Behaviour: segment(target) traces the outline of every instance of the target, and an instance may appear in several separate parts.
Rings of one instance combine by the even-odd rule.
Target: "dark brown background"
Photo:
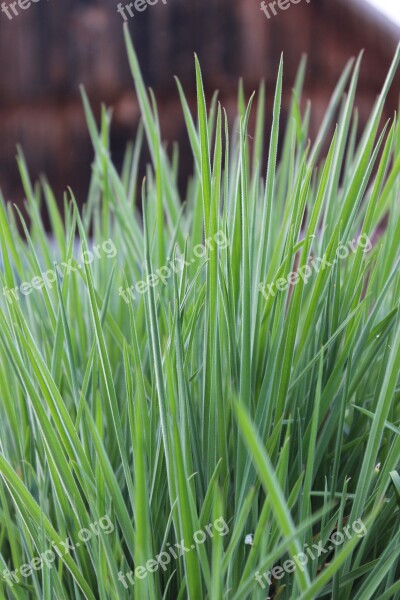
[[[194,106],[194,84],[193,51],[197,52],[201,61],[207,92],[217,88],[230,116],[235,114],[237,79],[243,76],[248,94],[257,87],[261,78],[266,79],[268,111],[270,107],[280,53],[284,51],[284,75],[285,81],[283,119],[301,54],[307,52],[308,60],[305,93],[313,104],[311,132],[315,131],[322,118],[334,86],[348,59],[364,48],[365,52],[357,99],[361,122],[365,120],[382,85],[400,36],[399,30],[387,20],[371,10],[363,0],[311,0],[310,5],[304,1],[268,20],[261,11],[259,0],[169,0],[166,6],[159,0],[158,4],[129,20],[131,33],[140,59],[146,83],[154,88],[160,107],[162,131],[166,141],[178,140],[187,148],[184,124],[173,75],[179,76]],[[92,150],[84,119],[78,86],[84,84],[97,114],[102,101],[114,108],[112,148],[115,161],[120,165],[127,140],[134,136],[139,115],[122,39],[122,17],[116,12],[117,0],[40,0],[11,21],[0,12],[0,186],[7,200],[20,202],[23,198],[15,161],[16,143],[22,144],[33,177],[45,172],[59,197],[69,184],[83,203],[91,170]],[[391,117],[398,104],[399,82],[397,78],[387,105],[387,117]],[[189,153],[182,152],[182,183],[191,170]]]

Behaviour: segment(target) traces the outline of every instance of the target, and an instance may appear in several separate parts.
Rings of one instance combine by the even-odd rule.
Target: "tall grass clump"
[[[258,91],[254,128],[248,129],[253,100],[239,91],[237,122],[230,127],[216,96],[206,104],[199,63],[195,62],[198,107],[195,116],[177,82],[193,158],[193,173],[184,199],[178,191],[179,153],[162,144],[155,97],[145,86],[131,41],[125,30],[128,55],[143,119],[134,144],[128,148],[121,173],[113,164],[109,147],[110,113],[104,109],[97,125],[84,91],[83,102],[95,155],[88,198],[81,215],[71,189],[66,193],[62,212],[46,180],[32,185],[22,153],[18,157],[29,219],[0,202],[1,265],[0,324],[0,598],[10,600],[177,600],[313,599],[356,600],[400,598],[400,379],[400,202],[400,123],[396,116],[386,124],[381,122],[385,100],[400,61],[400,48],[363,132],[359,130],[355,100],[360,59],[348,65],[338,83],[316,140],[309,142],[310,105],[301,102],[305,62],[300,67],[285,128],[280,121],[283,63],[279,66],[272,116],[264,114],[264,86]],[[152,157],[144,181],[138,181],[139,158],[145,141]],[[40,215],[43,208],[49,212],[51,236],[46,233]],[[268,156],[264,157],[264,127],[271,122]]]

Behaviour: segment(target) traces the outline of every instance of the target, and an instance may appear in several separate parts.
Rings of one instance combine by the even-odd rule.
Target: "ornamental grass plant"
[[[283,62],[278,67],[273,114],[266,114],[264,85],[248,100],[240,87],[236,122],[230,125],[216,95],[206,104],[199,63],[196,58],[197,111],[191,111],[179,81],[177,86],[193,157],[193,173],[183,198],[178,189],[179,151],[163,145],[154,95],[145,86],[131,40],[125,28],[127,50],[142,119],[135,141],[127,150],[122,170],[115,168],[110,151],[110,113],[104,109],[97,124],[84,91],[82,97],[95,156],[87,201],[81,214],[72,190],[67,191],[61,211],[47,181],[32,183],[21,151],[18,156],[29,220],[2,200],[0,207],[1,264],[0,325],[0,599],[12,600],[223,600],[400,599],[400,495],[400,275],[400,124],[396,115],[387,123],[381,122],[384,103],[400,62],[398,51],[364,130],[360,131],[355,104],[361,57],[348,64],[338,83],[316,138],[309,141],[310,106],[301,100],[306,61],[301,62],[286,122],[280,120]],[[139,160],[145,143],[152,157],[144,181],[138,181]],[[49,238],[40,215],[47,209],[52,230]],[[255,127],[249,128],[250,112],[255,111]],[[106,242],[115,253],[99,252]],[[266,158],[263,142],[270,128]]]

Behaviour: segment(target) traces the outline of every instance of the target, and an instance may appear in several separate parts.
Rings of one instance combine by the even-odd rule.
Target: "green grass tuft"
[[[265,90],[247,100],[240,86],[237,121],[232,128],[215,95],[208,111],[199,63],[196,57],[197,117],[192,115],[181,85],[177,83],[193,157],[193,174],[184,199],[177,188],[179,153],[169,153],[162,142],[154,94],[146,90],[132,43],[125,28],[128,55],[143,119],[134,144],[128,148],[121,174],[113,164],[109,147],[110,115],[104,110],[98,127],[83,89],[83,102],[95,155],[89,194],[82,216],[69,189],[62,213],[47,182],[33,185],[21,151],[18,158],[30,225],[0,199],[1,284],[0,307],[0,598],[7,600],[162,600],[331,599],[336,600],[400,599],[400,312],[400,123],[396,116],[381,129],[381,118],[386,96],[400,61],[400,47],[364,131],[359,132],[355,100],[361,57],[348,65],[337,86],[315,143],[308,142],[309,109],[300,110],[305,66],[302,60],[284,130],[280,118],[284,60],[278,69],[266,174],[263,170]],[[138,182],[138,165],[144,135],[152,157],[144,182]],[[52,225],[51,242],[39,216],[44,203]],[[249,131],[252,104],[256,104],[255,131]],[[141,186],[142,218],[136,205]]]

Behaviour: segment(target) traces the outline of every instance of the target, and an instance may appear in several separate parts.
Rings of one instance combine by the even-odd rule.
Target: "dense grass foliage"
[[[400,276],[400,125],[396,117],[387,124],[381,122],[384,101],[400,61],[400,48],[364,131],[359,131],[355,101],[360,59],[347,67],[334,92],[318,136],[312,143],[307,139],[311,107],[301,102],[305,62],[301,63],[285,128],[280,121],[283,63],[279,66],[273,114],[265,115],[264,86],[248,104],[240,87],[237,122],[230,127],[216,96],[206,105],[200,68],[196,60],[197,114],[193,116],[177,81],[193,157],[193,173],[185,199],[178,192],[179,152],[162,145],[154,95],[146,90],[129,36],[125,31],[130,64],[143,120],[134,144],[128,148],[121,174],[114,168],[109,149],[110,115],[105,109],[97,126],[86,95],[81,92],[95,154],[89,195],[81,217],[71,190],[67,192],[61,213],[48,183],[32,184],[21,152],[18,161],[26,195],[29,227],[10,205],[0,202],[0,228],[2,261],[0,307],[0,598],[23,600],[233,599],[338,600],[399,599],[400,449]],[[139,156],[146,141],[152,157],[144,183],[138,181]],[[267,166],[264,174],[264,128],[272,120]],[[46,207],[52,224],[52,238],[47,237],[39,214]],[[252,109],[256,126],[248,128]]]

